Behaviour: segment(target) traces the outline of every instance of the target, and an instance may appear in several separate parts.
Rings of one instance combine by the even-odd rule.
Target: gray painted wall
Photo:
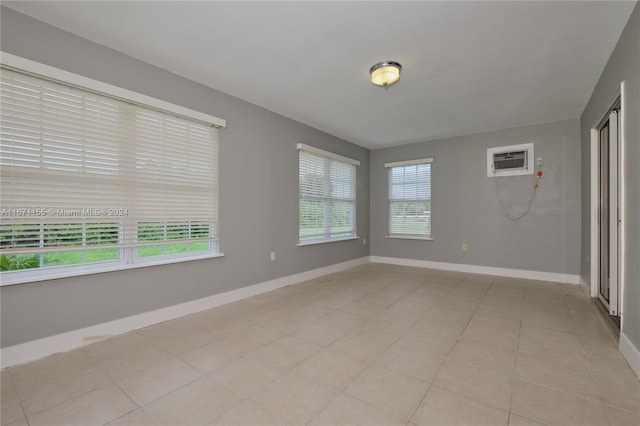
[[[590,130],[595,126],[610,107],[618,93],[621,81],[625,81],[627,97],[623,106],[625,116],[629,117],[624,124],[625,139],[623,165],[626,184],[624,217],[626,222],[626,243],[624,247],[626,268],[624,278],[623,326],[622,331],[636,347],[640,349],[640,261],[640,176],[640,168],[637,164],[640,160],[640,6],[637,4],[608,62],[581,117],[582,163],[582,244],[581,275],[586,282],[590,282],[590,266],[586,259],[590,252],[590,178]]]
[[[373,151],[371,155],[371,255],[571,274],[579,274],[580,230],[580,152],[579,119],[570,120],[408,145]],[[432,241],[405,240],[384,238],[388,231],[387,173],[384,162],[433,157],[432,174]],[[544,157],[543,175],[529,213],[516,222],[507,218],[498,198],[515,214],[526,208],[535,179],[532,175],[488,178],[486,170],[486,148],[518,144],[534,142],[535,157]],[[468,251],[462,251],[462,245],[468,243]]]
[[[297,248],[297,143],[302,142],[360,160],[357,177],[357,223],[359,236],[369,238],[369,150],[360,147],[220,92],[193,82],[2,7],[1,46],[3,51],[132,90],[226,119],[229,127],[221,132],[220,165],[221,245],[226,257],[220,258],[4,287],[0,288],[2,347],[7,346],[152,310],[289,275],[366,256],[370,250],[360,239]],[[277,253],[277,262],[268,261],[271,250]]]
[[[640,184],[639,168],[632,165],[640,156],[640,106],[639,12],[637,7],[581,119],[570,120],[390,148],[372,152],[220,92],[198,84],[2,7],[1,50],[227,119],[229,128],[221,132],[220,165],[221,230],[223,258],[41,282],[0,288],[2,347],[108,321],[368,255],[370,249],[359,240],[297,248],[297,142],[303,142],[361,160],[358,170],[358,234],[371,240],[371,255],[575,274],[589,280],[589,265],[585,262],[589,251],[589,127],[607,107],[620,81],[626,79],[631,100],[625,107],[633,119],[626,122],[627,206],[628,229],[627,248],[628,261],[624,332],[640,348],[640,266],[632,259],[640,259],[640,202],[637,189]],[[387,190],[385,162],[433,156],[433,242],[385,239],[387,231]],[[486,178],[486,148],[534,141],[535,155],[544,157],[543,176],[530,213],[517,222],[507,220],[496,196],[517,211],[526,204],[532,177]],[[269,251],[277,251],[277,262],[269,262]],[[467,253],[460,250],[463,242],[470,244]]]

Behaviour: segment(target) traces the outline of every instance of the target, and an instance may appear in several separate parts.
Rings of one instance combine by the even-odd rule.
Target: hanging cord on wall
[[[526,210],[520,214],[516,216],[511,215],[507,206],[505,206],[502,200],[499,195],[498,190],[498,181],[496,180],[495,188],[496,192],[496,196],[507,218],[512,221],[516,221],[525,216],[530,211],[532,203],[534,199],[537,192],[538,186],[538,182],[542,176],[542,172],[541,167],[538,167],[534,184],[532,186],[532,191],[531,196],[528,202]]]

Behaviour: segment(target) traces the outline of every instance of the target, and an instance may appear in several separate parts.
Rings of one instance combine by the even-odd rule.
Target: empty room
[[[4,1],[0,4],[0,296],[1,426],[36,425],[496,425],[639,426],[640,420],[640,168],[640,40],[640,5],[635,1]]]

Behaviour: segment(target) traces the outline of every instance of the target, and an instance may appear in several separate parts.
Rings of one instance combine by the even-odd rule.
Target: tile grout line
[[[410,416],[407,424],[412,422],[415,415],[418,410],[423,403],[424,402],[426,402],[426,399],[429,392],[432,387],[432,383],[429,383],[429,385],[421,398],[419,402],[413,411]],[[435,377],[434,375],[434,379],[435,381]]]
[[[92,358],[89,354],[85,352],[85,348],[80,348],[87,358],[91,360],[92,364],[100,370],[112,383],[114,385],[134,404],[136,408],[125,414],[117,418],[109,420],[106,424],[126,415],[127,415],[136,410],[142,408],[120,385],[120,384],[115,381],[104,369],[102,365]]]
[[[15,397],[19,404],[23,416],[28,425],[30,425],[30,421],[24,408],[22,400],[19,396],[18,392],[12,372],[8,369],[7,368],[7,372],[11,381],[11,385],[13,388],[15,393]],[[1,412],[0,414],[0,421],[1,419]]]
[[[14,383],[14,386],[17,394],[16,397],[20,403],[24,415],[28,422],[28,416],[34,416],[59,406],[63,404],[87,394],[91,392],[104,386],[108,386],[108,384],[94,387],[80,394],[74,395],[55,404],[35,412],[28,414],[24,408],[22,399],[19,395],[17,388]],[[107,379],[112,383],[110,384],[115,384],[111,377],[104,373],[98,365],[93,366],[87,371],[96,370],[104,374]],[[39,385],[59,379],[59,378],[63,376],[58,376],[39,382],[35,382],[25,386],[30,386]],[[69,373],[69,374],[79,373],[78,372]],[[12,379],[13,382],[13,376]]]
[[[520,318],[518,332],[518,337],[516,347],[515,355],[516,355],[514,367],[512,374],[513,381],[520,380],[517,373],[518,363],[520,351],[520,342],[521,338],[524,315],[524,310],[526,297],[528,288],[528,285],[525,280],[521,301],[522,307],[520,314]],[[510,422],[512,412],[513,404],[513,400],[515,392],[515,387],[512,381],[512,386],[510,399],[509,406],[509,420]]]
[[[598,397],[598,401],[605,418],[611,426],[611,421],[605,407],[604,400],[597,388],[593,370],[590,359],[583,345],[580,341],[578,337],[577,331],[575,327],[575,322],[573,317],[571,314],[571,310],[567,302],[567,297],[562,297],[568,312],[571,319],[572,327],[574,331],[572,334],[576,336],[580,345],[580,351],[584,357],[587,363],[588,371],[592,382],[596,388],[596,390]],[[589,299],[588,302],[592,302]]]
[[[356,376],[352,379],[351,383],[352,383],[364,374],[369,369],[374,366],[380,358],[389,348],[400,340],[407,332],[427,315],[427,312],[426,312],[418,318],[402,333],[391,343],[385,347],[385,349],[379,352],[373,360]],[[419,407],[432,385],[430,382],[426,391],[409,418],[406,424],[410,423],[413,416]],[[395,302],[381,310],[385,310],[392,306],[400,300],[417,290],[419,287],[415,289]],[[371,405],[371,404],[356,397],[350,394],[344,394],[355,398],[364,403]],[[448,291],[447,295],[464,279],[463,277],[459,282]],[[340,391],[340,393],[344,393],[344,390],[349,386],[345,384]],[[391,411],[383,410],[384,411],[394,415],[398,415],[395,413],[391,413]],[[438,372],[443,367],[444,363],[439,367]],[[382,366],[380,368],[390,371],[392,371]],[[410,377],[404,374],[396,373],[406,377]],[[431,309],[431,306],[427,311]],[[437,375],[436,373],[434,380]],[[418,380],[412,377],[411,377],[413,379]]]
[[[334,401],[341,395],[347,395],[369,405],[376,406],[373,404],[369,403],[349,394],[343,392],[349,385],[366,371],[376,365],[376,364],[385,353],[414,327],[428,315],[428,312],[436,306],[444,306],[442,303],[430,306],[414,320],[410,321],[407,326],[391,343],[385,344],[381,350],[375,351],[371,361],[366,364],[365,368],[349,382],[339,388],[330,387],[337,391],[337,394],[315,412],[307,424],[311,422],[316,418]],[[410,424],[417,411],[426,399],[428,394],[433,389],[438,387],[432,384],[441,374],[444,366],[447,360],[452,360],[451,354],[455,347],[461,340],[462,336],[469,326],[481,305],[483,300],[486,300],[491,289],[497,284],[495,277],[490,285],[486,288],[483,296],[474,303],[475,307],[460,332],[456,332],[455,343],[445,356],[437,354],[439,359],[446,360],[438,366],[433,378],[426,388],[427,389],[409,417],[407,424]],[[511,376],[517,379],[528,383],[528,380],[518,379],[516,372],[520,353],[522,333],[525,315],[524,304],[528,294],[532,291],[529,284],[525,282],[524,289],[520,300],[523,306],[520,312],[520,318],[515,351],[516,355],[514,368],[511,373]],[[192,381],[177,388],[164,395],[160,396],[146,404],[145,406],[185,387],[202,378],[209,380],[216,383],[236,396],[235,393],[222,384],[215,381],[210,376],[213,372],[224,368],[231,363],[239,359],[244,358],[257,350],[254,347],[252,350],[235,358],[227,364],[221,366],[206,374],[201,372],[197,369],[195,369],[198,373],[198,377]],[[106,372],[105,368],[102,364],[98,363],[82,349],[83,353],[91,361],[90,368],[101,372],[109,379],[109,383],[113,384],[129,398],[137,408],[116,418],[120,418],[125,416],[140,408],[148,416],[143,406],[138,405],[125,390]],[[424,284],[424,279],[421,279],[421,285],[419,285],[409,292],[381,310],[376,310],[375,315],[363,315],[366,319],[365,324],[375,318],[378,313],[386,311],[420,289]],[[342,335],[327,346],[321,345],[318,351],[301,361],[281,375],[269,381],[265,386],[277,380],[285,374],[289,373],[310,358],[323,351],[329,351],[332,344],[346,336]],[[571,313],[569,307],[569,300],[565,294],[564,287],[562,287],[560,296],[563,296],[564,308],[571,316],[573,331],[571,335],[577,336],[576,319]],[[447,291],[445,295],[437,296],[441,299],[447,297],[469,276],[465,275],[452,285],[446,285]],[[549,386],[534,384],[534,385],[552,390],[556,392],[563,393],[592,402],[592,400],[586,397],[579,396],[571,392],[566,392]],[[607,412],[607,407],[602,396],[598,393],[598,398],[601,408],[604,412],[605,418],[607,422],[611,423],[610,416]],[[324,315],[311,321],[310,324],[314,324],[321,319],[336,312],[345,312],[338,308],[319,307],[331,311]],[[237,395],[241,399],[216,417],[216,419],[246,400],[252,400],[248,397],[244,397]],[[511,420],[512,411],[515,392],[513,388],[512,389],[509,402],[508,421]],[[364,295],[360,299],[374,295],[390,288],[392,285],[387,285],[372,292]],[[109,386],[109,384],[105,384],[64,401],[59,404],[62,404],[68,401],[90,393],[105,386]],[[172,357],[192,367],[192,365],[185,361],[179,356],[169,353]],[[588,364],[588,372],[589,376],[593,381],[593,369],[590,361]],[[584,345],[580,344],[580,348],[583,356],[588,359],[588,356]],[[18,401],[27,422],[29,421],[22,405],[22,400],[18,397]],[[290,332],[285,332],[283,336],[295,337],[297,339],[301,339]],[[402,376],[419,380],[411,375],[403,373],[395,373]],[[305,300],[309,298],[305,294],[300,293],[299,300]],[[157,347],[158,350],[168,353],[165,347]],[[633,411],[628,411],[622,408],[612,407],[633,414]],[[462,394],[454,391],[450,391],[463,397],[470,398]],[[258,349],[271,344],[271,342],[260,345]],[[13,375],[9,371],[9,377],[13,384]],[[389,371],[393,371],[384,366],[378,366],[381,368]],[[303,306],[316,306],[306,302]],[[399,416],[391,411],[385,410],[396,416]],[[401,320],[398,324],[402,325],[405,323]],[[493,405],[482,403],[484,405],[494,407]],[[132,373],[124,377],[126,377],[136,373]],[[520,414],[512,413],[520,417]],[[469,399],[476,401],[473,397]],[[286,297],[292,295],[282,295]],[[526,415],[521,417],[528,418]],[[399,417],[404,419],[403,415]],[[116,419],[112,419],[108,421],[113,421]],[[412,318],[412,314],[408,318]],[[395,332],[388,334],[396,334]],[[460,296],[465,296],[461,293]],[[254,325],[258,328],[258,325]],[[539,420],[534,421],[539,422]]]

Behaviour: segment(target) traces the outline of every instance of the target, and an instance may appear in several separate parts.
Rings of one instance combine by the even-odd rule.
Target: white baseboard
[[[619,339],[619,349],[622,354],[627,361],[634,372],[640,380],[640,352],[628,338],[625,334],[621,332]]]
[[[25,363],[54,354],[71,350],[117,335],[125,333],[155,324],[202,311],[287,286],[296,284],[325,275],[368,263],[369,256],[304,272],[272,280],[230,291],[136,315],[107,322],[7,347],[0,350],[0,360],[2,368]]]
[[[579,280],[579,284],[582,288],[587,298],[591,298],[591,287],[589,283],[587,283],[580,275]]]
[[[484,266],[419,260],[399,258],[374,256],[370,256],[371,263],[383,263],[399,265],[452,271],[506,277],[556,282],[572,284],[580,284],[580,275],[545,272]]]

